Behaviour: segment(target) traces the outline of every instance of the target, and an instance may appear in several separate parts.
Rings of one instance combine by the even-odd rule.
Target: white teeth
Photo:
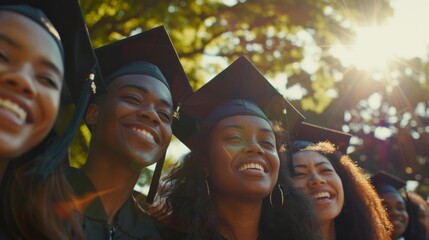
[[[153,135],[149,132],[143,129],[134,128],[132,129],[148,137],[153,140],[154,140],[154,139]]]
[[[258,169],[256,170],[264,171],[264,170],[263,166],[257,163],[247,163],[243,165],[239,168],[240,173],[241,172],[248,169]]]
[[[27,116],[27,112],[18,105],[15,103],[7,99],[0,99],[0,107],[2,107],[9,110],[15,114],[21,121],[23,121],[25,120]]]
[[[322,192],[318,193],[314,195],[312,196],[317,199],[324,198],[330,198],[331,196],[329,192]]]

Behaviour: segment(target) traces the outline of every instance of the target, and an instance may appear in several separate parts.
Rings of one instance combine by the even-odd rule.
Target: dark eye
[[[123,98],[126,102],[137,105],[137,104],[141,104],[142,102],[142,101],[138,96],[134,95],[125,95]]]
[[[51,77],[43,75],[39,75],[38,77],[37,75],[37,79],[45,85],[50,87],[54,89],[59,89],[59,87],[57,81],[53,80]]]
[[[4,51],[0,50],[0,61],[3,62],[9,62],[9,59]]]
[[[321,170],[323,171],[321,172],[328,173],[333,172],[333,170],[329,168],[325,168]]]
[[[267,149],[272,149],[276,148],[275,143],[274,143],[271,141],[270,141],[266,140],[268,141],[263,141],[259,144],[262,144],[260,145]]]
[[[226,138],[227,142],[232,143],[240,143],[242,142],[242,138],[240,136],[236,135],[231,135],[233,136],[229,136]]]
[[[158,112],[158,114],[161,120],[165,122],[169,122],[168,123],[172,121],[172,114],[169,114],[171,113],[160,111],[162,112]]]
[[[305,176],[305,173],[303,172],[299,172],[295,171],[293,174],[293,177],[296,177]]]

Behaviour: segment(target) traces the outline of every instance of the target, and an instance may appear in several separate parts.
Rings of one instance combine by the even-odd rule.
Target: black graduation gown
[[[119,210],[115,217],[114,223],[112,226],[108,224],[107,216],[103,205],[100,198],[96,197],[86,206],[81,219],[82,228],[83,228],[86,239],[94,239],[98,240],[105,239],[115,239],[119,240],[126,239],[142,239],[153,240],[162,239],[159,233],[154,219],[143,211],[132,196],[131,196]],[[97,193],[95,188],[85,173],[79,169],[71,168],[67,172],[67,178],[77,198],[81,198]]]

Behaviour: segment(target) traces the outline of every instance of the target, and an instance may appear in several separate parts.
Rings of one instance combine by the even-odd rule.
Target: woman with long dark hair
[[[43,0],[37,1],[4,0],[0,4],[0,146],[1,211],[0,225],[2,233],[12,238],[51,239],[63,239],[70,238],[67,228],[73,225],[71,215],[65,211],[63,200],[67,199],[67,185],[59,173],[66,151],[76,127],[72,126],[59,138],[52,129],[58,115],[60,104],[68,90],[74,89],[85,90],[88,94],[82,97],[82,101],[89,100],[89,82],[86,78],[91,75],[96,62],[78,0],[56,1]],[[81,118],[81,112],[76,112],[76,118]]]
[[[307,199],[293,188],[290,181],[281,169],[285,167],[285,161],[279,157],[278,151],[284,151],[282,135],[288,126],[293,126],[299,116],[295,111],[246,58],[241,57],[182,103],[180,117],[189,118],[188,123],[195,123],[194,128],[188,126],[188,136],[183,132],[176,134],[191,150],[169,174],[161,191],[160,198],[164,204],[161,210],[160,218],[174,228],[181,232],[189,239],[317,239],[315,228],[318,223],[313,221],[311,209]],[[286,117],[283,110],[287,111]]]

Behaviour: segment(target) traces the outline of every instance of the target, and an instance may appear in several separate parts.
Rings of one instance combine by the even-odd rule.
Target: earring
[[[205,179],[206,188],[207,192],[207,195],[210,196],[210,190],[207,179]]]
[[[280,207],[283,207],[284,203],[284,195],[282,190],[280,184],[278,184],[277,187],[280,193],[281,199],[281,203]],[[274,189],[273,190],[270,194],[269,198],[270,204],[273,208],[274,207],[273,204],[272,200],[272,196]]]

